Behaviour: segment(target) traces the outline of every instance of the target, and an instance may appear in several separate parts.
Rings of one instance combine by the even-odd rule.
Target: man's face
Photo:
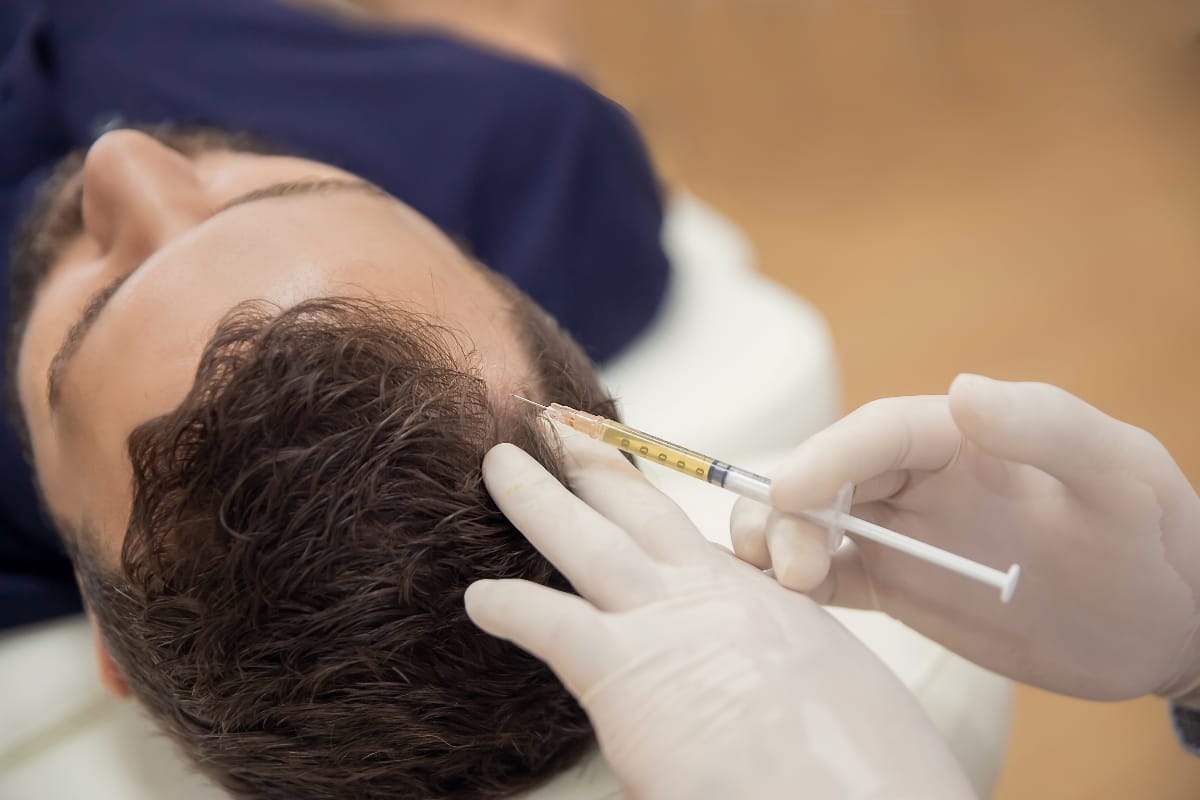
[[[42,273],[19,351],[17,378],[39,480],[53,515],[72,529],[97,531],[104,554],[116,560],[132,500],[127,438],[137,425],[177,407],[192,384],[200,354],[222,317],[243,300],[262,300],[285,308],[311,296],[368,297],[425,315],[457,332],[491,385],[516,385],[529,370],[507,319],[507,305],[481,272],[426,219],[354,176],[327,165],[306,160],[209,148],[176,150],[141,132],[122,130],[105,134],[89,151],[81,171],[64,189],[58,205],[66,207],[81,189],[82,225],[70,225]]]

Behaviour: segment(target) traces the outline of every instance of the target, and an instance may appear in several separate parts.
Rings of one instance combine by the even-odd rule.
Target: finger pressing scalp
[[[672,500],[661,492],[616,449],[567,430],[562,437],[567,463],[567,477],[573,491],[590,506],[625,531],[653,558],[668,563],[686,563],[710,556],[706,541],[697,531],[683,510]]]
[[[609,668],[605,661],[612,657],[613,648],[604,646],[601,616],[597,610],[581,598],[524,580],[480,580],[468,587],[464,599],[468,615],[475,624],[489,634],[512,642],[549,664],[566,684],[577,692],[585,691]]]
[[[619,610],[643,601],[656,590],[658,583],[653,560],[629,535],[565,488],[531,456],[511,444],[501,444],[491,449],[485,458],[483,468],[485,482],[499,508],[512,523],[572,584],[580,594],[604,610]]]

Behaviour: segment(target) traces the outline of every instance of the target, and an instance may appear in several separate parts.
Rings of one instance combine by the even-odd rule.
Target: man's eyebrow
[[[54,356],[49,367],[47,383],[47,394],[51,411],[56,407],[61,388],[61,378],[65,365],[79,349],[84,338],[107,303],[120,287],[135,271],[129,271],[94,293],[85,306],[78,320],[72,325]]]
[[[124,283],[138,269],[133,269],[119,277],[95,293],[89,300],[79,318],[69,330],[51,362],[47,378],[47,396],[51,412],[55,410],[60,395],[63,375],[71,359],[80,349],[85,338],[108,303]],[[363,193],[383,199],[392,200],[391,196],[381,188],[365,180],[332,178],[328,179],[311,179],[278,183],[257,189],[237,197],[218,208],[209,219],[233,208],[247,204],[276,198],[347,191]]]
[[[326,179],[308,179],[272,184],[241,195],[221,206],[213,215],[219,214],[238,206],[253,202],[283,197],[346,191],[359,192],[384,199],[392,199],[391,195],[371,182],[360,179],[328,178]]]

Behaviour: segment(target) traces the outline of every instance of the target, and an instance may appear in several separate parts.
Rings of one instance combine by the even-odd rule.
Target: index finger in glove
[[[502,512],[541,553],[561,571],[579,593],[604,611],[617,611],[637,607],[657,598],[660,585],[657,565],[630,536],[564,487],[532,457],[511,444],[500,444],[490,450],[484,459],[483,472],[487,488]]]
[[[771,504],[783,511],[797,511],[822,507],[832,501],[843,483],[860,485],[891,472],[909,470],[936,470],[950,462],[958,451],[961,435],[950,414],[946,396],[920,396],[882,399],[867,404],[806,441],[774,475],[771,488]],[[899,489],[904,481],[884,479],[884,483]]]

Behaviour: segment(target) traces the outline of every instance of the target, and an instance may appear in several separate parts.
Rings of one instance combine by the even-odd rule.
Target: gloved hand
[[[771,504],[784,512],[825,506],[845,481],[857,484],[853,514],[1003,570],[1016,561],[1024,570],[1011,605],[1002,605],[993,589],[865,540],[852,541],[829,560],[822,547],[826,534],[811,525],[753,503],[739,503],[732,521],[733,544],[739,556],[764,569],[772,566],[784,584],[834,605],[881,609],[974,662],[1021,681],[1086,699],[1117,700],[1153,693],[1195,704],[1200,686],[1200,500],[1164,447],[1147,432],[1115,420],[1057,387],[1033,383],[1008,383],[962,374],[946,396],[892,398],[870,403],[806,442],[774,475]]]
[[[548,663],[589,714],[602,749],[628,796],[662,798],[798,797],[841,798],[963,798],[972,794],[958,767],[911,695],[876,657],[812,600],[788,590],[704,539],[679,508],[653,488],[616,452],[574,434],[565,441],[568,480],[580,497],[571,494],[529,456],[509,444],[494,448],[483,463],[487,486],[503,512],[569,579],[581,598],[523,581],[479,581],[468,589],[465,602],[471,617],[484,631],[511,640]]]

